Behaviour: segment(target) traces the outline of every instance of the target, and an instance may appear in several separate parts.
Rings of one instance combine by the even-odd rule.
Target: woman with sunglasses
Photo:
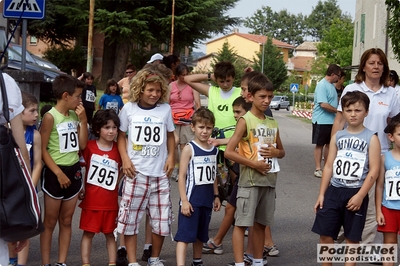
[[[128,101],[129,95],[130,85],[132,78],[136,75],[137,71],[135,66],[131,64],[130,64],[126,66],[125,77],[118,82],[118,85],[121,89],[122,87],[122,99],[125,105]]]

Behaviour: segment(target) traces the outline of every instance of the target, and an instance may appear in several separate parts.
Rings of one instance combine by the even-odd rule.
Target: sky
[[[235,7],[227,12],[230,16],[235,17],[239,17],[244,18],[252,16],[255,12],[263,6],[267,6],[271,7],[272,11],[278,12],[286,8],[289,13],[296,14],[302,13],[304,15],[309,15],[314,7],[318,4],[318,0],[241,0],[237,2]],[[356,0],[337,0],[337,2],[342,11],[350,14],[354,19],[355,13]],[[203,43],[193,50],[196,51],[200,51],[205,53],[205,46]],[[248,33],[249,29],[243,26],[239,27],[239,32],[244,33]],[[219,35],[205,41],[205,43],[211,40],[223,36]]]

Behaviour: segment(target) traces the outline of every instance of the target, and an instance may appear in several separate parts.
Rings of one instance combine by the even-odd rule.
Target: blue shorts
[[[59,166],[63,173],[68,177],[71,182],[70,186],[64,189],[61,187],[56,175],[45,165],[42,171],[42,189],[46,194],[52,198],[56,199],[67,200],[74,198],[79,193],[82,188],[83,183],[82,178],[81,167],[79,161],[77,163],[71,166]]]
[[[364,198],[359,210],[357,212],[349,211],[346,207],[349,200],[358,192],[360,188],[338,188],[330,185],[325,193],[323,207],[322,209],[318,209],[312,230],[314,232],[322,236],[329,236],[336,240],[341,227],[343,225],[345,238],[356,242],[362,240],[362,233],[364,228],[369,199],[367,194]]]
[[[195,243],[197,239],[204,243],[205,243],[209,240],[208,233],[209,225],[211,217],[212,208],[204,207],[193,207],[194,211],[190,217],[184,216],[181,212],[181,207],[179,208],[178,225],[178,230],[174,238],[174,240],[178,242],[191,243]]]

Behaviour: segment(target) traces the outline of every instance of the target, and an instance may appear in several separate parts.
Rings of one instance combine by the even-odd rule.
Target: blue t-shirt
[[[336,90],[333,84],[327,81],[324,77],[317,85],[314,95],[314,107],[312,115],[312,123],[325,124],[332,125],[334,121],[336,113],[330,112],[326,110],[319,105],[322,103],[327,103],[333,107],[337,108],[338,104],[338,98]]]
[[[118,114],[120,109],[124,106],[121,96],[119,95],[103,94],[100,99],[99,102],[100,107],[103,109],[113,109]]]

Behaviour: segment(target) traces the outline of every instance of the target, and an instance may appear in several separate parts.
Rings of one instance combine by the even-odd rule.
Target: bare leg
[[[126,235],[124,236],[127,253],[129,263],[133,263],[137,262],[136,254],[137,246],[137,235]]]
[[[397,233],[383,233],[383,243],[386,244],[397,244],[398,240],[397,239]],[[384,266],[394,266],[394,263],[390,262],[391,263],[383,263]]]
[[[249,227],[248,230],[248,238],[247,247],[245,253],[249,255],[254,255],[253,240],[253,227]]]
[[[18,264],[22,265],[26,265],[27,263],[29,252],[30,242],[29,238],[27,241],[27,245],[18,253]]]
[[[148,215],[146,215],[146,219],[145,236],[145,244],[152,244],[152,228],[150,224],[150,219]]]
[[[323,146],[320,146],[316,145],[314,151],[315,168],[316,170],[321,169],[322,169],[321,165],[322,155]]]
[[[327,145],[324,145],[324,151],[323,149],[324,158],[325,163],[326,162],[329,152],[329,144],[325,144]]]
[[[180,242],[178,242],[176,248],[176,254],[177,266],[185,266],[185,262],[187,247],[188,243]]]
[[[158,257],[159,257],[164,240],[164,236],[159,235],[152,233],[152,252],[151,257],[155,258]]]
[[[81,250],[82,264],[90,264],[90,257],[92,245],[92,240],[95,234],[95,233],[84,231],[82,236],[81,243]]]
[[[243,255],[244,247],[244,235],[246,228],[247,227],[243,227],[235,226],[233,231],[232,238],[233,249],[234,255],[234,259],[236,263],[239,263],[244,261]]]
[[[69,200],[62,201],[60,210],[59,221],[59,249],[58,262],[65,263],[67,258],[69,248],[72,234],[72,227],[71,229],[72,220],[78,198],[76,195],[75,197]]]
[[[222,243],[222,242],[226,234],[232,225],[232,224],[234,220],[234,216],[236,209],[234,206],[228,203],[227,202],[225,209],[225,214],[222,221],[218,231],[216,235],[213,239],[214,243],[217,245],[223,244]]]
[[[328,236],[320,236],[320,244],[333,244],[334,242],[333,238]],[[322,266],[332,266],[332,263],[322,263]]]
[[[202,256],[202,250],[203,244],[200,240],[196,239],[198,240],[194,243],[193,244],[193,258],[201,258]]]
[[[117,255],[117,244],[113,233],[107,233],[109,234],[105,234],[106,240],[107,249],[108,253],[109,260],[109,264],[114,264],[116,263]]]
[[[263,257],[264,238],[265,226],[256,222],[255,221],[253,228],[252,240],[253,246],[253,255],[254,259],[262,259]]]
[[[44,194],[44,218],[43,223],[45,230],[41,233],[40,238],[40,245],[42,261],[42,264],[50,264],[50,255],[52,239],[53,232],[56,224],[58,220],[61,204],[61,200],[57,200],[52,198],[46,194]]]

